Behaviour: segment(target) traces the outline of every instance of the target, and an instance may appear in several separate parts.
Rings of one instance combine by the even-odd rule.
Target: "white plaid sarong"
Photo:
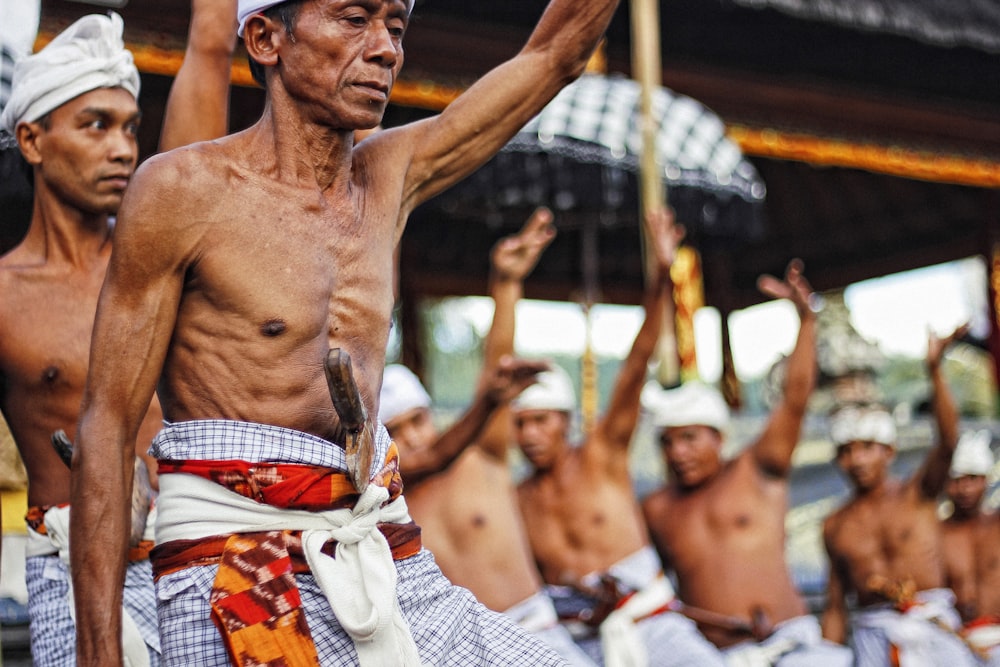
[[[468,591],[454,586],[441,574],[430,553],[425,550],[415,556],[395,563],[398,572],[397,597],[423,662],[433,665],[565,665],[554,652],[521,630],[512,621],[481,606]],[[346,470],[342,449],[318,437],[279,427],[218,420],[171,423],[155,438],[150,452],[157,458],[176,460],[237,460],[297,463]],[[211,618],[208,599],[218,568],[214,565],[191,568],[163,576],[156,582],[164,665],[228,666],[227,654]],[[358,661],[353,641],[338,624],[323,593],[311,575],[297,575],[303,606],[322,665],[352,665]],[[390,442],[385,428],[379,428],[376,439],[376,465],[381,467]]]
[[[55,554],[27,557],[26,562],[26,582],[29,596],[28,605],[29,610],[32,660],[35,667],[74,667],[76,657],[76,639],[75,626],[67,601],[70,584],[69,568]],[[123,594],[123,606],[136,625],[146,644],[151,666],[160,665],[160,642],[157,622],[156,599],[152,583],[152,572],[149,559],[128,564]]]

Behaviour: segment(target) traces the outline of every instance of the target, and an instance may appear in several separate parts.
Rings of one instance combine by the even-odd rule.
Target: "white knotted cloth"
[[[47,46],[37,53],[23,57],[15,64],[10,97],[0,116],[0,128],[13,134],[18,123],[35,121],[67,102],[85,93],[102,88],[123,88],[134,97],[138,97],[140,86],[139,74],[134,64],[132,54],[124,47],[122,18],[112,11],[108,16],[94,14],[82,17],[53,39]]]

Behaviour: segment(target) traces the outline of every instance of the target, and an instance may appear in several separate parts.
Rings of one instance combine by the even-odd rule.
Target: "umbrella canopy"
[[[529,209],[540,205],[598,220],[605,225],[638,226],[637,179],[641,146],[638,82],[622,77],[587,74],[563,90],[501,150],[499,154],[470,177],[434,201],[444,213],[486,216],[494,222],[520,224]],[[716,115],[695,100],[661,87],[653,92],[653,113],[658,122],[655,146],[669,202],[694,238],[704,235],[736,240],[757,237],[762,230],[762,204],[767,190],[754,167],[745,160],[736,144],[726,137],[724,124]]]

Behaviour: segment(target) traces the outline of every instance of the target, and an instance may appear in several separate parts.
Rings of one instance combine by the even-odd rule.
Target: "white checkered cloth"
[[[75,665],[76,638],[74,621],[67,602],[70,586],[69,568],[57,555],[27,557],[26,562],[26,581],[28,592],[32,660],[35,667],[71,667]],[[156,603],[150,561],[145,560],[128,564],[124,586],[123,607],[138,629],[147,646],[150,665],[155,667],[161,664],[159,631],[157,622]]]
[[[949,589],[931,589],[917,592],[917,604],[904,613],[887,606],[869,607],[855,613],[852,619],[852,642],[859,667],[890,667],[890,644],[898,647],[901,667],[975,667],[977,660],[959,638],[931,622],[932,618],[957,630],[960,626],[960,619],[954,608],[954,594]]]
[[[645,661],[634,664],[652,667],[726,667],[720,651],[702,635],[693,621],[678,613],[669,611],[641,619],[635,626],[637,640],[645,650],[645,657],[638,653],[631,655],[625,659]],[[638,591],[661,585],[662,572],[657,553],[648,545],[609,567],[607,573],[629,590]],[[592,606],[594,600],[576,589],[560,586],[546,586],[556,608],[578,609],[582,606]],[[577,637],[577,643],[596,663],[605,664],[605,653],[600,636]],[[593,573],[583,579],[584,586],[597,587],[601,573]]]
[[[853,652],[845,646],[824,640],[821,635],[821,630],[818,620],[813,616],[804,616],[790,619],[779,624],[768,638],[761,642],[745,641],[723,650],[728,667],[851,667],[855,664]]]
[[[558,617],[551,598],[543,591],[539,592],[503,612],[521,627],[535,636],[551,647],[573,667],[596,667],[596,663],[576,644],[567,629],[558,623]]]
[[[534,152],[554,153],[581,163],[618,167],[626,166],[637,172],[642,148],[641,123],[638,119],[640,87],[636,81],[620,77],[585,74],[564,89],[503,148],[503,152],[529,153]],[[767,189],[753,166],[744,159],[738,146],[726,136],[724,124],[716,115],[692,98],[676,94],[665,88],[657,88],[652,96],[652,116],[658,120],[655,141],[657,162],[664,170],[663,176],[668,185],[680,185],[735,195],[755,203],[764,199]]]
[[[441,573],[430,553],[423,549],[417,556],[396,562],[398,603],[409,626],[423,663],[434,665],[565,665],[557,655],[506,618],[481,606],[467,590],[453,586]],[[156,458],[176,460],[245,460],[318,465],[346,471],[343,450],[321,438],[273,426],[214,420],[169,424],[154,440],[151,451]],[[165,575],[156,583],[164,665],[228,666],[226,652],[210,614],[208,599],[217,571],[217,566],[200,566]],[[358,656],[353,642],[337,621],[324,594],[311,575],[297,575],[304,611],[315,642],[321,665],[358,665]],[[376,465],[381,467],[390,443],[386,430],[380,427],[376,441]],[[166,506],[160,503],[161,517],[167,513]]]

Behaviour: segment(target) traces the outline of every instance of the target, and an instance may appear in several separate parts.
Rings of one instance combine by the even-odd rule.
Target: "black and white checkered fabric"
[[[504,147],[503,152],[554,153],[578,162],[638,171],[642,143],[640,115],[640,85],[629,78],[585,75],[562,91]],[[678,185],[737,195],[747,201],[761,201],[766,193],[764,183],[752,165],[744,159],[738,146],[726,136],[724,124],[716,115],[693,99],[659,87],[653,94],[653,116],[657,118],[656,149],[658,164],[662,166],[664,181],[669,187]]]

